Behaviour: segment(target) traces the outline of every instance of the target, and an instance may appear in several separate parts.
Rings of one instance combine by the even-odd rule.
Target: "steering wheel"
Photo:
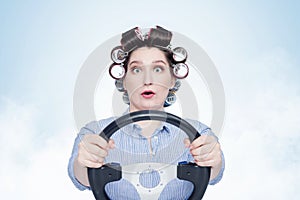
[[[154,120],[163,121],[173,125],[179,128],[185,132],[188,136],[191,142],[195,139],[200,136],[197,130],[190,124],[186,121],[175,115],[166,112],[155,110],[144,110],[142,111],[132,112],[118,118],[114,121],[109,124],[99,135],[108,141],[113,134],[118,130],[123,127],[134,122],[142,121],[147,120]],[[117,163],[109,163],[104,165],[99,168],[88,168],[88,176],[90,185],[93,193],[96,200],[107,200],[109,199],[105,191],[105,186],[107,183],[120,180],[122,177],[122,167]],[[202,199],[207,187],[209,181],[211,168],[209,167],[201,167],[194,163],[189,162],[180,162],[177,166],[177,177],[179,179],[186,180],[192,182],[194,186],[194,190],[188,200],[197,200]],[[128,166],[125,166],[126,169],[130,168],[131,169],[143,168],[147,169],[147,166],[151,166],[158,167],[163,166],[159,163],[139,163]],[[172,169],[172,164],[170,168],[165,171],[169,171],[169,173],[165,173],[168,179],[171,179]],[[137,178],[129,177],[129,180],[134,180]],[[174,170],[176,175],[176,168],[173,167],[173,172]],[[137,172],[135,176],[140,175]],[[123,178],[128,178],[123,175]],[[173,178],[176,178],[173,174]],[[139,192],[144,190],[138,190]]]

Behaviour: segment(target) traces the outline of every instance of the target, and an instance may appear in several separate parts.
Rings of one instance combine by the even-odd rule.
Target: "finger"
[[[186,148],[190,147],[190,145],[191,143],[189,138],[185,138],[184,140],[184,144]]]
[[[85,160],[89,160],[93,162],[102,162],[104,161],[104,157],[102,156],[97,155],[99,154],[93,154],[89,152],[86,148],[82,147],[80,147],[78,151],[78,159],[82,161],[83,162]],[[84,144],[80,145],[83,146],[83,145]],[[104,151],[103,149],[102,151]]]
[[[103,164],[103,162],[95,162],[88,160],[84,160],[82,161],[78,160],[78,161],[80,164],[81,165],[85,167],[94,168],[98,168],[102,166]]]
[[[194,159],[196,162],[200,162],[207,161],[213,159],[213,156],[212,155],[208,153],[209,154],[204,154],[196,155],[195,154]]]
[[[100,147],[98,145],[87,142],[81,141],[79,144],[79,149],[81,150],[85,149],[84,150],[87,152],[94,155],[101,157],[106,157],[108,153],[106,149],[103,149]]]
[[[217,161],[215,160],[210,160],[206,161],[196,161],[195,163],[199,166],[208,167],[212,167],[216,165],[217,163]]]
[[[214,136],[208,135],[203,135],[199,137],[193,141],[191,145],[191,149],[194,149],[203,145],[211,143],[216,141],[216,138]]]
[[[213,151],[212,153],[202,155],[194,156],[194,160],[197,162],[204,162],[213,160],[217,163],[223,162],[222,161],[222,159],[221,152],[217,151]]]
[[[93,158],[89,159],[86,157],[81,156],[77,158],[79,164],[84,167],[98,167],[102,166],[104,162],[102,161],[100,161],[96,160],[96,162]]]
[[[105,139],[98,135],[94,134],[86,134],[83,139],[82,141],[85,143],[90,144],[94,144],[98,146],[103,149],[108,149],[108,143]]]
[[[88,152],[96,156],[101,157],[106,157],[108,155],[108,151],[105,149],[103,149],[96,145],[89,145],[89,148],[87,150]]]
[[[114,140],[110,139],[108,143],[109,150],[110,149],[111,149],[115,148],[115,144]]]
[[[206,154],[210,153],[215,150],[220,150],[220,146],[218,142],[216,141],[211,141],[213,142],[202,145],[199,147],[191,149],[191,151],[190,151],[193,156],[196,155]]]
[[[194,160],[197,161],[201,161],[201,162],[205,161],[214,160],[221,160],[221,156],[220,153],[216,152],[218,151],[214,151],[206,154],[202,154],[195,156],[194,155]]]
[[[105,158],[104,157],[100,157],[96,155],[90,154],[91,155],[91,159],[89,159],[90,161],[98,163],[103,163]]]

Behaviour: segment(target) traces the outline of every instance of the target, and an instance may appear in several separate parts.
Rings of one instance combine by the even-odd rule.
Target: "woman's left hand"
[[[190,148],[190,151],[194,159],[196,164],[200,166],[210,166],[211,168],[211,173],[210,180],[214,179],[219,173],[221,169],[222,165],[222,163],[221,148],[219,143],[216,138],[216,137],[209,135],[202,135],[199,137],[191,143],[190,143],[189,139],[185,140],[185,145]]]

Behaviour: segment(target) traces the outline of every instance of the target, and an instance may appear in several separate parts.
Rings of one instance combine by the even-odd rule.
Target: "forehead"
[[[167,64],[167,59],[165,53],[161,50],[157,48],[153,47],[141,47],[132,52],[130,56],[129,62],[136,61],[138,61],[142,63],[150,63],[161,60],[166,62]]]

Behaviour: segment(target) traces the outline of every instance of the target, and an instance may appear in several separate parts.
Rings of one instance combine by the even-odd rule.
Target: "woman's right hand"
[[[106,142],[106,140],[98,135],[99,134],[85,134],[78,145],[78,153],[77,160],[78,162],[82,167],[97,168],[101,167],[104,163],[104,159],[108,154],[108,150],[114,148],[114,142],[113,140],[109,140],[109,142]]]

